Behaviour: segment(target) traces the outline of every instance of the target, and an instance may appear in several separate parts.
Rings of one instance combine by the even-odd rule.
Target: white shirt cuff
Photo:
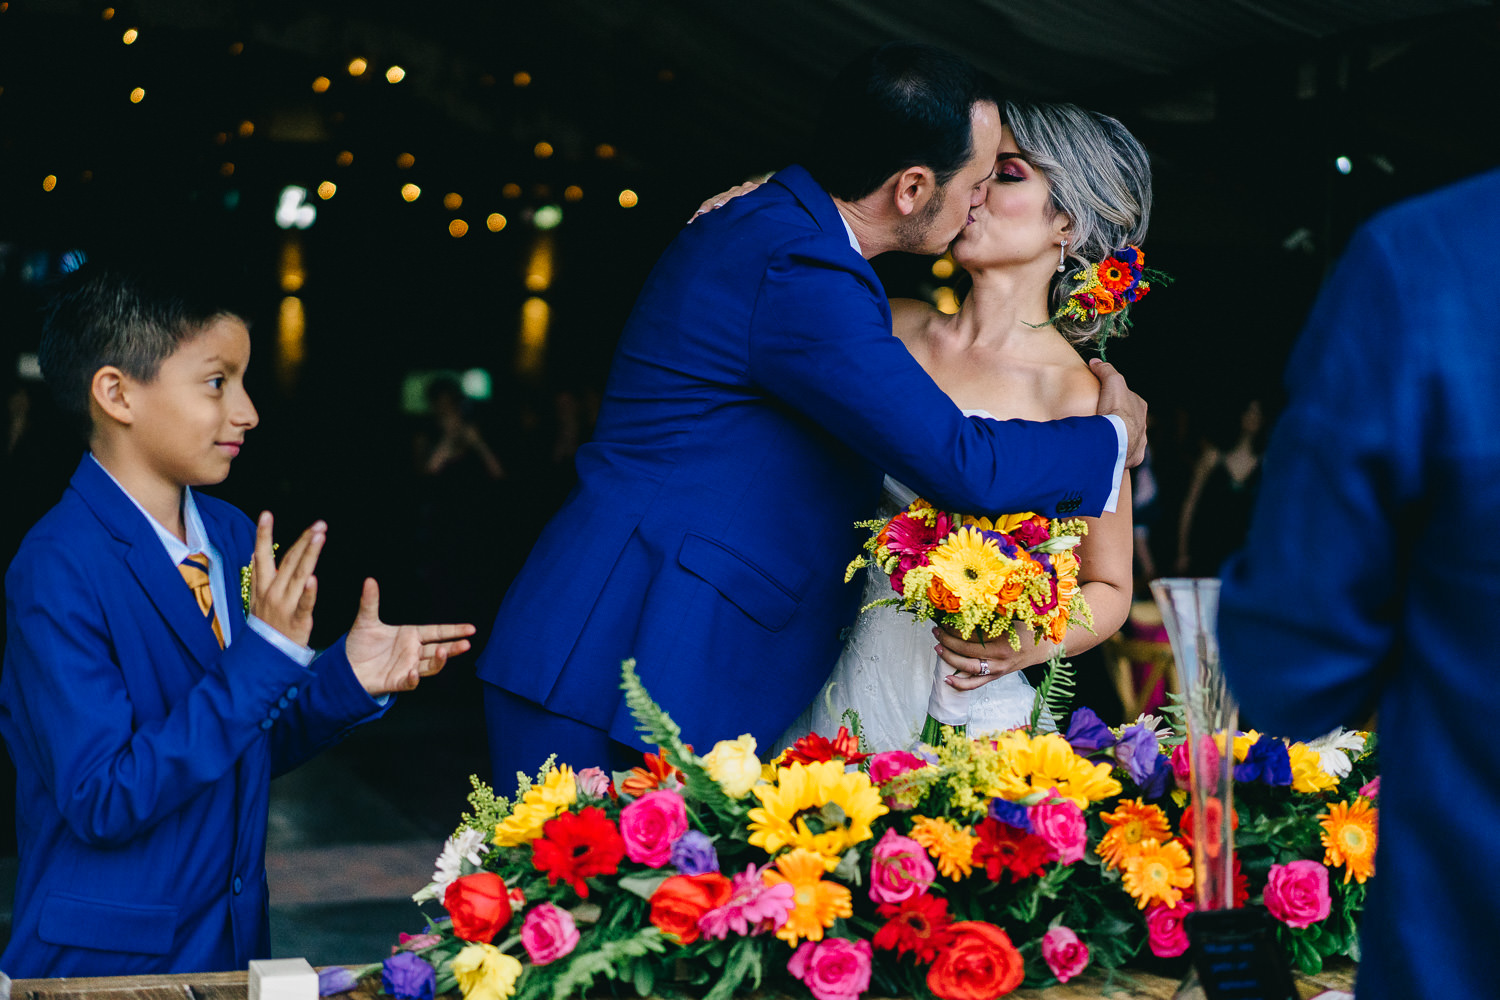
[[[297,644],[263,621],[254,616],[247,616],[247,624],[261,637],[303,667],[308,667],[316,655],[311,648]]]
[[[1105,512],[1112,513],[1116,512],[1120,484],[1124,470],[1128,446],[1128,437],[1125,425],[1122,418],[1114,414],[1105,414],[1105,418],[1111,422],[1115,429],[1117,437],[1117,455],[1112,475],[1112,488],[1103,509]]]

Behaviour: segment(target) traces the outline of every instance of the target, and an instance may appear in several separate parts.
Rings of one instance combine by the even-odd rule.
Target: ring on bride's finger
[[[979,662],[980,668],[978,672],[981,675],[988,675],[990,672],[990,667],[987,660],[980,660]]]

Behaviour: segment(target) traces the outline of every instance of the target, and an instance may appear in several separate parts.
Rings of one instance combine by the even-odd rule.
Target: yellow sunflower
[[[1292,777],[1292,789],[1297,792],[1312,794],[1333,789],[1337,786],[1339,779],[1323,770],[1319,754],[1304,743],[1289,744],[1288,751]]]
[[[965,604],[995,605],[997,595],[1015,562],[1002,554],[994,541],[975,528],[964,526],[929,553],[929,564],[945,586]]]
[[[822,879],[825,869],[822,857],[813,851],[797,848],[777,858],[774,868],[764,872],[763,879],[770,886],[788,882],[793,888],[794,907],[783,926],[776,931],[776,936],[794,947],[803,938],[813,941],[821,941],[825,929],[830,928],[838,917],[849,918],[852,914],[852,897],[849,889],[841,884]]]
[[[920,817],[914,819],[910,837],[923,846],[935,860],[940,873],[956,882],[972,873],[972,854],[980,839],[966,828],[960,827],[948,819]]]
[[[1108,868],[1115,869],[1140,850],[1142,845],[1149,842],[1162,843],[1170,839],[1170,825],[1164,812],[1157,805],[1144,805],[1141,799],[1119,801],[1114,812],[1099,814],[1101,818],[1110,828],[1095,849]]]
[[[1374,872],[1374,857],[1376,847],[1378,810],[1372,809],[1368,799],[1359,798],[1353,803],[1332,803],[1321,821],[1322,828],[1321,841],[1325,849],[1324,865],[1331,866],[1345,865],[1344,884],[1353,879],[1363,884]]]
[[[963,516],[963,525],[989,531],[995,531],[1003,533],[1011,532],[1020,525],[1037,515],[1032,512],[1021,512],[998,517],[993,520],[987,517],[968,515]]]
[[[577,788],[573,770],[564,765],[549,772],[541,784],[530,787],[509,815],[496,825],[493,843],[498,846],[510,847],[528,843],[540,836],[544,824],[575,803],[577,799]]]
[[[774,855],[786,847],[806,848],[822,856],[825,869],[832,872],[847,849],[872,837],[871,823],[889,810],[865,773],[845,771],[843,760],[833,760],[809,764],[793,763],[776,771],[774,784],[758,784],[751,790],[762,805],[749,811],[749,842]]]
[[[1106,763],[1094,764],[1076,754],[1063,736],[1053,733],[1032,737],[1021,730],[1013,730],[998,737],[1000,748],[1006,752],[1012,767],[995,794],[1013,801],[1035,792],[1055,788],[1062,797],[1070,799],[1082,809],[1089,803],[1120,794],[1122,786],[1112,775],[1112,767]]]
[[[1138,908],[1144,909],[1155,899],[1169,908],[1175,907],[1182,897],[1181,889],[1191,887],[1194,879],[1188,852],[1180,843],[1174,840],[1163,843],[1149,838],[1139,846],[1136,852],[1124,861],[1123,885],[1129,894],[1136,899]]]

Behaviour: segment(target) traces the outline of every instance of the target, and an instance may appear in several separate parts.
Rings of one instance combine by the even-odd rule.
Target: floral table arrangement
[[[509,802],[475,780],[471,809],[443,849],[432,882],[414,896],[428,916],[423,933],[403,935],[383,964],[325,973],[325,993],[350,988],[356,978],[379,976],[382,990],[397,997],[431,997],[457,988],[466,1000],[560,998],[613,979],[612,991],[643,996],[690,995],[716,1000],[759,989],[830,1000],[854,1000],[863,994],[989,1000],[1021,987],[1066,982],[1092,967],[1117,970],[1146,949],[1158,956],[1179,956],[1188,946],[1182,920],[1194,907],[1191,823],[1182,731],[1152,716],[1113,730],[1084,707],[1073,711],[1065,733],[1019,729],[977,738],[952,731],[915,753],[863,754],[856,734],[810,735],[763,762],[749,736],[721,742],[701,757],[682,742],[676,725],[650,698],[627,661],[623,689],[642,730],[659,749],[626,775],[548,765]],[[1309,974],[1334,954],[1358,958],[1357,922],[1372,869],[1378,784],[1372,736],[1341,731],[1305,745],[1251,732],[1220,749],[1235,756],[1236,903],[1266,906],[1290,960]]]

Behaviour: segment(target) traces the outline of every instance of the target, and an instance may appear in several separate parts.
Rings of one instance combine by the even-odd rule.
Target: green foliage
[[[525,992],[518,991],[518,1000],[530,1000],[543,994],[545,987],[553,1000],[560,1000],[574,994],[582,994],[600,974],[611,980],[623,977],[633,983],[639,981],[638,960],[665,952],[666,941],[656,927],[648,926],[630,936],[602,941],[589,941],[587,949],[583,940],[571,955],[548,966],[530,966],[530,973],[544,973],[535,977],[537,984],[527,983]],[[557,971],[549,973],[555,966]]]
[[[1063,650],[1059,647],[1048,660],[1048,670],[1035,695],[1030,722],[1030,730],[1034,733],[1041,731],[1039,727],[1043,719],[1058,719],[1071,710],[1072,700],[1076,690],[1075,670],[1072,663],[1063,659]]]
[[[472,773],[469,778],[471,790],[467,798],[468,803],[472,812],[465,812],[461,814],[459,825],[455,831],[455,836],[468,829],[489,833],[494,831],[496,825],[510,814],[513,805],[506,799],[495,795],[493,789]]]

